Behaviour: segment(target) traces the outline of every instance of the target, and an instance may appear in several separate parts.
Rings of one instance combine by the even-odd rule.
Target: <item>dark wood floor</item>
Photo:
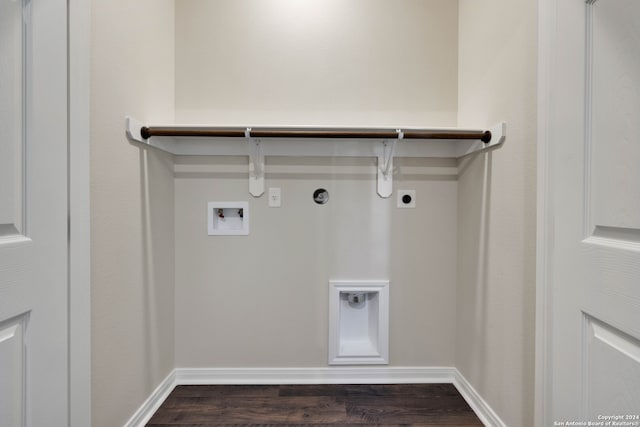
[[[146,426],[153,427],[172,426],[197,427],[255,425],[270,426],[330,426],[353,425],[406,426],[483,426],[481,422],[452,384],[407,384],[403,385],[297,385],[263,386],[177,386]]]

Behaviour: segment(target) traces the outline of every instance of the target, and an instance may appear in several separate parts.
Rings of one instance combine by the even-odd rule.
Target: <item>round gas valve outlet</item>
[[[415,208],[416,192],[415,190],[398,190],[397,205],[398,208]]]

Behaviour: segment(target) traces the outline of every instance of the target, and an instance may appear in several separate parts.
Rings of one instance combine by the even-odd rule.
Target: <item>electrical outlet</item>
[[[415,208],[416,198],[416,190],[398,190],[397,195],[397,208]]]
[[[268,191],[268,206],[271,207],[280,207],[281,205],[281,189],[279,188],[269,188]]]

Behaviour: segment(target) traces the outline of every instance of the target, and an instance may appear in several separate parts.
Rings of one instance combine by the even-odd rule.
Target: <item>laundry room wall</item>
[[[91,2],[91,188],[92,400],[92,427],[122,426],[174,368],[174,330],[173,301],[174,295],[173,170],[171,157],[130,143],[125,136],[125,115],[131,115],[140,120],[172,121],[174,108],[174,0],[96,0]]]
[[[458,265],[456,367],[508,426],[533,426],[534,378],[535,247],[536,237],[536,174],[537,2],[522,0],[492,0],[488,1],[460,0],[459,43],[459,126],[473,126],[504,121],[508,123],[506,144],[498,150],[460,162],[458,205]]]
[[[328,352],[329,279],[390,279],[390,366],[452,366],[454,362],[455,326],[457,171],[455,160],[395,159],[394,189],[414,189],[417,193],[416,209],[397,209],[395,194],[387,200],[376,195],[376,166],[373,158],[266,158],[266,187],[279,187],[282,192],[282,208],[268,208],[266,195],[256,199],[248,193],[248,158],[176,157],[175,204],[176,281],[175,296],[177,367],[326,367]],[[446,0],[359,0],[265,1],[181,0],[176,3],[176,118],[179,123],[204,123],[222,125],[455,126],[457,114],[457,3]],[[250,210],[249,236],[207,236],[207,205],[209,201],[248,201]],[[312,194],[316,188],[327,188],[331,198],[325,206],[313,203]]]
[[[302,0],[178,0],[176,4],[176,120],[181,123],[238,124],[409,126],[455,126],[457,107],[457,2],[448,0]]]
[[[141,0],[136,2],[93,0],[92,5],[91,156],[92,378],[93,426],[123,425],[174,368],[322,367],[327,366],[329,279],[390,279],[390,366],[456,366],[507,425],[529,426],[533,417],[533,388],[535,249],[535,166],[536,2],[497,0],[478,2],[467,0],[190,0]],[[448,159],[394,159],[394,194],[388,200],[377,196],[375,158],[266,158],[266,186],[282,189],[282,207],[269,208],[265,195],[256,199],[248,193],[248,159],[244,157],[172,157],[128,142],[123,132],[126,114],[146,123],[197,123],[250,126],[269,125],[485,127],[502,120],[508,121],[508,143],[494,152],[458,162]],[[249,236],[207,236],[208,201],[248,201],[250,213]],[[416,209],[396,208],[398,189],[416,189]],[[329,204],[315,205],[311,196],[317,187],[329,190]]]
[[[451,366],[453,362],[456,256],[456,198],[455,163],[450,160],[426,161],[407,159],[396,164],[401,172],[395,177],[397,187],[417,190],[416,209],[396,209],[396,198],[382,199],[376,194],[375,167],[371,159],[304,159],[272,158],[267,164],[266,185],[282,188],[282,208],[268,208],[266,197],[254,198],[248,194],[246,158],[205,158],[194,164],[192,158],[176,158],[176,362],[179,367],[323,367],[328,364],[329,280],[390,279],[390,364],[396,366]],[[250,231],[249,236],[207,236],[207,201],[239,201],[249,201]],[[331,195],[326,205],[315,204],[312,195],[316,188],[325,188]]]

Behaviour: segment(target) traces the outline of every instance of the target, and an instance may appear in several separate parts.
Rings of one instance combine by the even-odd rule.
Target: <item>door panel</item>
[[[25,337],[27,315],[22,315],[0,323],[0,368],[0,409],[3,425],[10,426],[24,426],[26,408],[24,402],[26,371],[25,360],[26,360]]]
[[[640,119],[640,16],[640,2],[636,0],[595,0],[586,2],[584,47],[585,53],[585,120],[584,169],[585,177],[584,197],[586,202],[584,220],[586,238],[577,256],[582,262],[588,277],[582,310],[592,314],[599,313],[601,319],[595,319],[593,325],[603,325],[606,330],[617,330],[621,334],[640,336],[640,325],[636,323],[640,306],[640,256]],[[614,328],[607,322],[615,322],[622,330]],[[585,411],[590,411],[591,405],[587,405]]]
[[[636,241],[640,231],[640,171],[638,167],[640,160],[640,90],[639,80],[640,72],[640,4],[637,0],[599,0],[588,6],[591,18],[587,23],[587,39],[591,41],[587,53],[587,63],[591,68],[587,83],[591,96],[587,98],[587,112],[591,117],[589,145],[592,163],[591,185],[593,221],[591,232],[597,227],[609,234],[617,230],[616,237],[625,240]]]
[[[545,173],[548,209],[545,213],[548,233],[545,242],[547,274],[546,345],[547,350],[544,405],[545,417],[541,425],[553,425],[556,421],[597,422],[599,416],[616,415],[640,416],[640,248],[640,91],[640,0],[543,0],[549,7],[553,33],[548,44],[549,84],[547,116],[548,127],[541,133],[546,139],[548,170],[541,164],[541,173]]]
[[[68,105],[67,82],[67,0],[0,0],[0,182],[0,425],[9,427],[40,426],[67,426],[69,421],[68,332],[68,262],[67,117]]]
[[[0,236],[4,236],[21,233],[22,229],[23,179],[22,173],[23,149],[23,127],[22,123],[23,109],[23,25],[22,6],[21,2],[6,0],[0,0],[0,59],[0,123]]]
[[[589,316],[585,316],[585,373],[585,384],[584,405],[587,409],[587,420],[597,420],[599,415],[611,414],[624,415],[635,415],[640,407],[640,394],[637,387],[640,382],[640,341],[609,325],[603,323]]]
[[[27,381],[26,336],[28,315],[31,308],[31,300],[28,277],[31,269],[32,241],[24,235],[25,180],[23,174],[25,142],[24,123],[26,59],[26,30],[24,8],[21,1],[0,0],[0,86],[0,424],[12,427],[27,425],[26,404]]]

